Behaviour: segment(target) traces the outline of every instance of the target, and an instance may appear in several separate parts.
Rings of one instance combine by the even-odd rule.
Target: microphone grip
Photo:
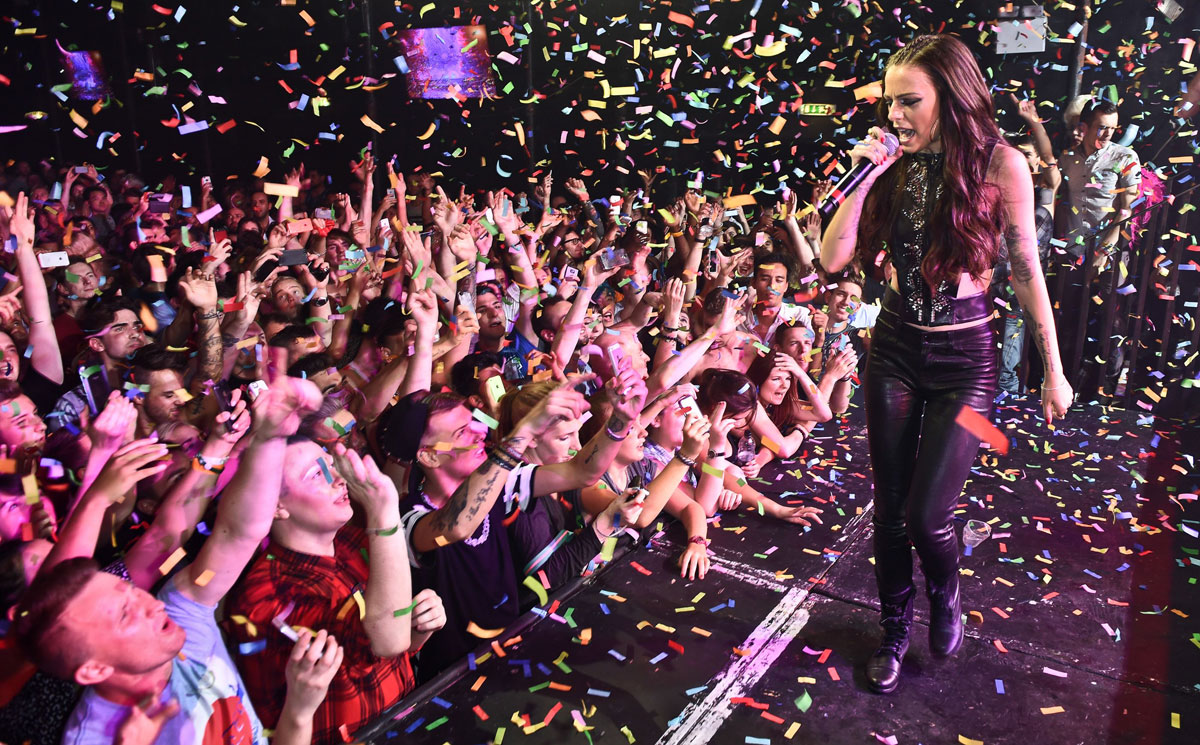
[[[830,217],[849,195],[853,193],[874,168],[874,164],[867,160],[863,160],[843,177],[826,196],[818,208],[823,217]]]

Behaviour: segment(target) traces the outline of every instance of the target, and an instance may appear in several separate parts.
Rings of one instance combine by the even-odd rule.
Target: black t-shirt
[[[412,530],[421,519],[430,519],[433,508],[420,492],[413,492],[400,505],[403,526],[409,539],[414,594],[422,589],[432,588],[441,596],[447,617],[446,625],[428,640],[418,655],[417,674],[419,682],[426,682],[444,669],[463,659],[484,640],[469,633],[467,629],[472,622],[481,630],[496,630],[506,628],[520,616],[517,574],[504,521],[518,506],[517,501],[499,497],[483,522],[468,540],[439,547],[429,552],[417,554],[411,543]]]
[[[522,580],[527,575],[537,577],[539,571],[544,572],[552,592],[579,574],[601,549],[601,543],[594,531],[585,523],[580,490],[573,490],[562,495],[550,495],[530,500],[528,509],[521,511],[508,527],[515,568]],[[520,590],[522,609],[533,607],[536,595],[522,586]],[[546,557],[538,557],[565,532],[569,533],[562,544]],[[536,466],[525,466],[530,472],[529,484]]]
[[[22,369],[20,373],[19,385],[22,392],[31,399],[37,408],[39,415],[44,418],[52,409],[66,389],[63,384],[57,384],[47,378],[33,368],[31,361],[23,360]]]

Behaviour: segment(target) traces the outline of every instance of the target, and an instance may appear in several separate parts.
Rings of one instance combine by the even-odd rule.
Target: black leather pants
[[[916,548],[932,598],[957,586],[958,548],[952,513],[979,449],[980,439],[955,423],[964,404],[988,416],[997,387],[998,355],[996,331],[990,322],[961,330],[926,332],[907,325],[885,307],[873,332],[865,383],[869,446],[874,477],[874,536],[875,570],[884,618],[912,612],[912,548]]]

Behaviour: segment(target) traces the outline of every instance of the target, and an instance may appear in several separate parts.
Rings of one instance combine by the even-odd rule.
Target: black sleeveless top
[[[915,153],[905,155],[897,166],[904,169],[897,189],[898,211],[887,247],[900,292],[898,296],[890,287],[883,307],[899,315],[904,322],[931,327],[967,322],[990,315],[992,310],[987,292],[964,298],[956,298],[958,286],[945,281],[935,288],[930,287],[922,275],[921,265],[930,248],[932,235],[931,219],[938,201],[944,197],[943,169],[945,157],[942,153]],[[993,156],[998,140],[990,144]]]

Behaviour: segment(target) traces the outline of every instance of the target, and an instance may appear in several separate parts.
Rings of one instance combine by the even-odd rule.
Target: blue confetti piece
[[[601,602],[600,607],[600,608],[605,615],[609,615],[611,612],[607,605]]]
[[[611,695],[610,691],[603,690],[590,688],[586,691],[589,695],[593,695],[599,697],[607,698]]]
[[[241,655],[249,655],[256,654],[265,650],[267,643],[266,639],[262,639],[251,642],[243,643],[238,645],[238,650]]]
[[[324,458],[322,457],[317,459],[317,462],[321,469],[328,484],[333,484],[333,478],[327,465]]]
[[[621,662],[625,661],[627,658],[615,650],[608,650],[608,654],[616,659]]]
[[[411,734],[425,722],[425,718],[421,717],[411,724],[405,731],[406,734]]]
[[[436,696],[431,699],[434,704],[435,704],[445,709],[450,709],[453,705],[452,703],[441,698]]]
[[[650,660],[650,664],[657,664],[667,657],[668,655],[665,651]]]
[[[996,690],[999,695],[1005,695],[1005,687],[1003,681],[1000,679],[995,679],[995,684]]]

